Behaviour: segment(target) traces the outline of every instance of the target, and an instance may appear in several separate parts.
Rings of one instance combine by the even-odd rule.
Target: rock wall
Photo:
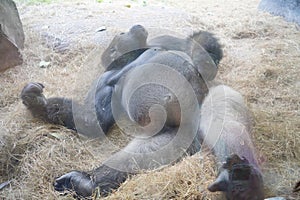
[[[300,0],[262,0],[260,3],[258,8],[261,10],[266,11],[274,15],[283,16],[287,21],[294,22],[300,25]]]
[[[22,63],[22,59],[19,50],[20,49],[24,48],[24,41],[25,39],[21,21],[19,15],[16,5],[12,0],[1,0],[0,3],[0,71],[3,71],[11,67],[18,65]]]

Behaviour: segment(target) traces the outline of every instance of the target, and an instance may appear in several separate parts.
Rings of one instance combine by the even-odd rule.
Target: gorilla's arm
[[[218,191],[224,191],[228,200],[234,200],[238,199],[249,200],[264,200],[263,181],[261,171],[258,162],[256,158],[254,146],[251,139],[251,118],[242,97],[239,93],[228,87],[223,85],[219,85],[210,89],[210,91],[203,103],[201,113],[200,127],[203,134],[204,141],[213,151],[216,156],[220,168],[220,172],[215,182],[210,185],[208,189],[213,192]]]

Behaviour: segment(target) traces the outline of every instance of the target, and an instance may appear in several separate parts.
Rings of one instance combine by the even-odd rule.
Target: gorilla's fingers
[[[222,191],[227,191],[227,186],[229,183],[229,175],[228,170],[222,170],[224,171],[220,172],[219,176],[217,178],[212,184],[208,186],[208,190],[211,192]]]
[[[30,93],[41,94],[43,91],[44,85],[40,83],[36,83],[32,82],[28,84],[23,88],[22,93],[21,95],[25,95],[26,93]]]
[[[234,155],[230,156],[223,165],[220,173],[215,182],[208,187],[208,190],[212,192],[221,191],[225,192],[228,200],[242,199],[245,200],[263,200],[264,198],[262,177],[259,171],[252,166],[245,158],[241,159],[239,156],[234,154]]]

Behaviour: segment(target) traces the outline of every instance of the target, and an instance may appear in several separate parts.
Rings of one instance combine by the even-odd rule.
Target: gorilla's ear
[[[227,189],[229,181],[229,175],[228,170],[223,170],[219,175],[215,181],[210,185],[209,184],[208,189],[210,192],[223,191],[223,192],[227,191]]]

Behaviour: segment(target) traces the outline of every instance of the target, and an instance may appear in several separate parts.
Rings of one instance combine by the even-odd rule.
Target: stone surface
[[[81,47],[103,47],[104,50],[115,35],[121,32],[126,32],[131,27],[136,24],[141,24],[148,30],[150,39],[158,35],[165,34],[169,34],[184,38],[195,30],[203,29],[203,25],[195,23],[197,20],[187,13],[181,10],[174,8],[167,9],[163,7],[155,6],[140,6],[133,2],[130,8],[126,7],[123,3],[92,3],[83,1],[75,5],[71,3],[65,2],[55,3],[48,5],[48,10],[40,11],[36,9],[34,14],[40,18],[30,18],[30,12],[24,12],[22,17],[30,19],[30,24],[26,24],[30,29],[37,32],[42,38],[45,45],[57,52],[76,51]],[[61,12],[54,12],[58,10]]]
[[[18,49],[8,38],[3,32],[0,28],[0,71],[3,71],[9,68],[17,65],[22,64],[22,59]]]
[[[24,48],[24,34],[21,21],[20,22],[19,14],[17,8],[15,4],[12,0],[1,0],[0,3],[0,71],[3,71],[11,67],[21,64],[22,62],[21,55],[18,50]]]
[[[284,17],[287,21],[294,22],[300,25],[300,0],[262,0],[260,3],[258,8],[263,11],[266,11],[274,15],[276,15]]]

